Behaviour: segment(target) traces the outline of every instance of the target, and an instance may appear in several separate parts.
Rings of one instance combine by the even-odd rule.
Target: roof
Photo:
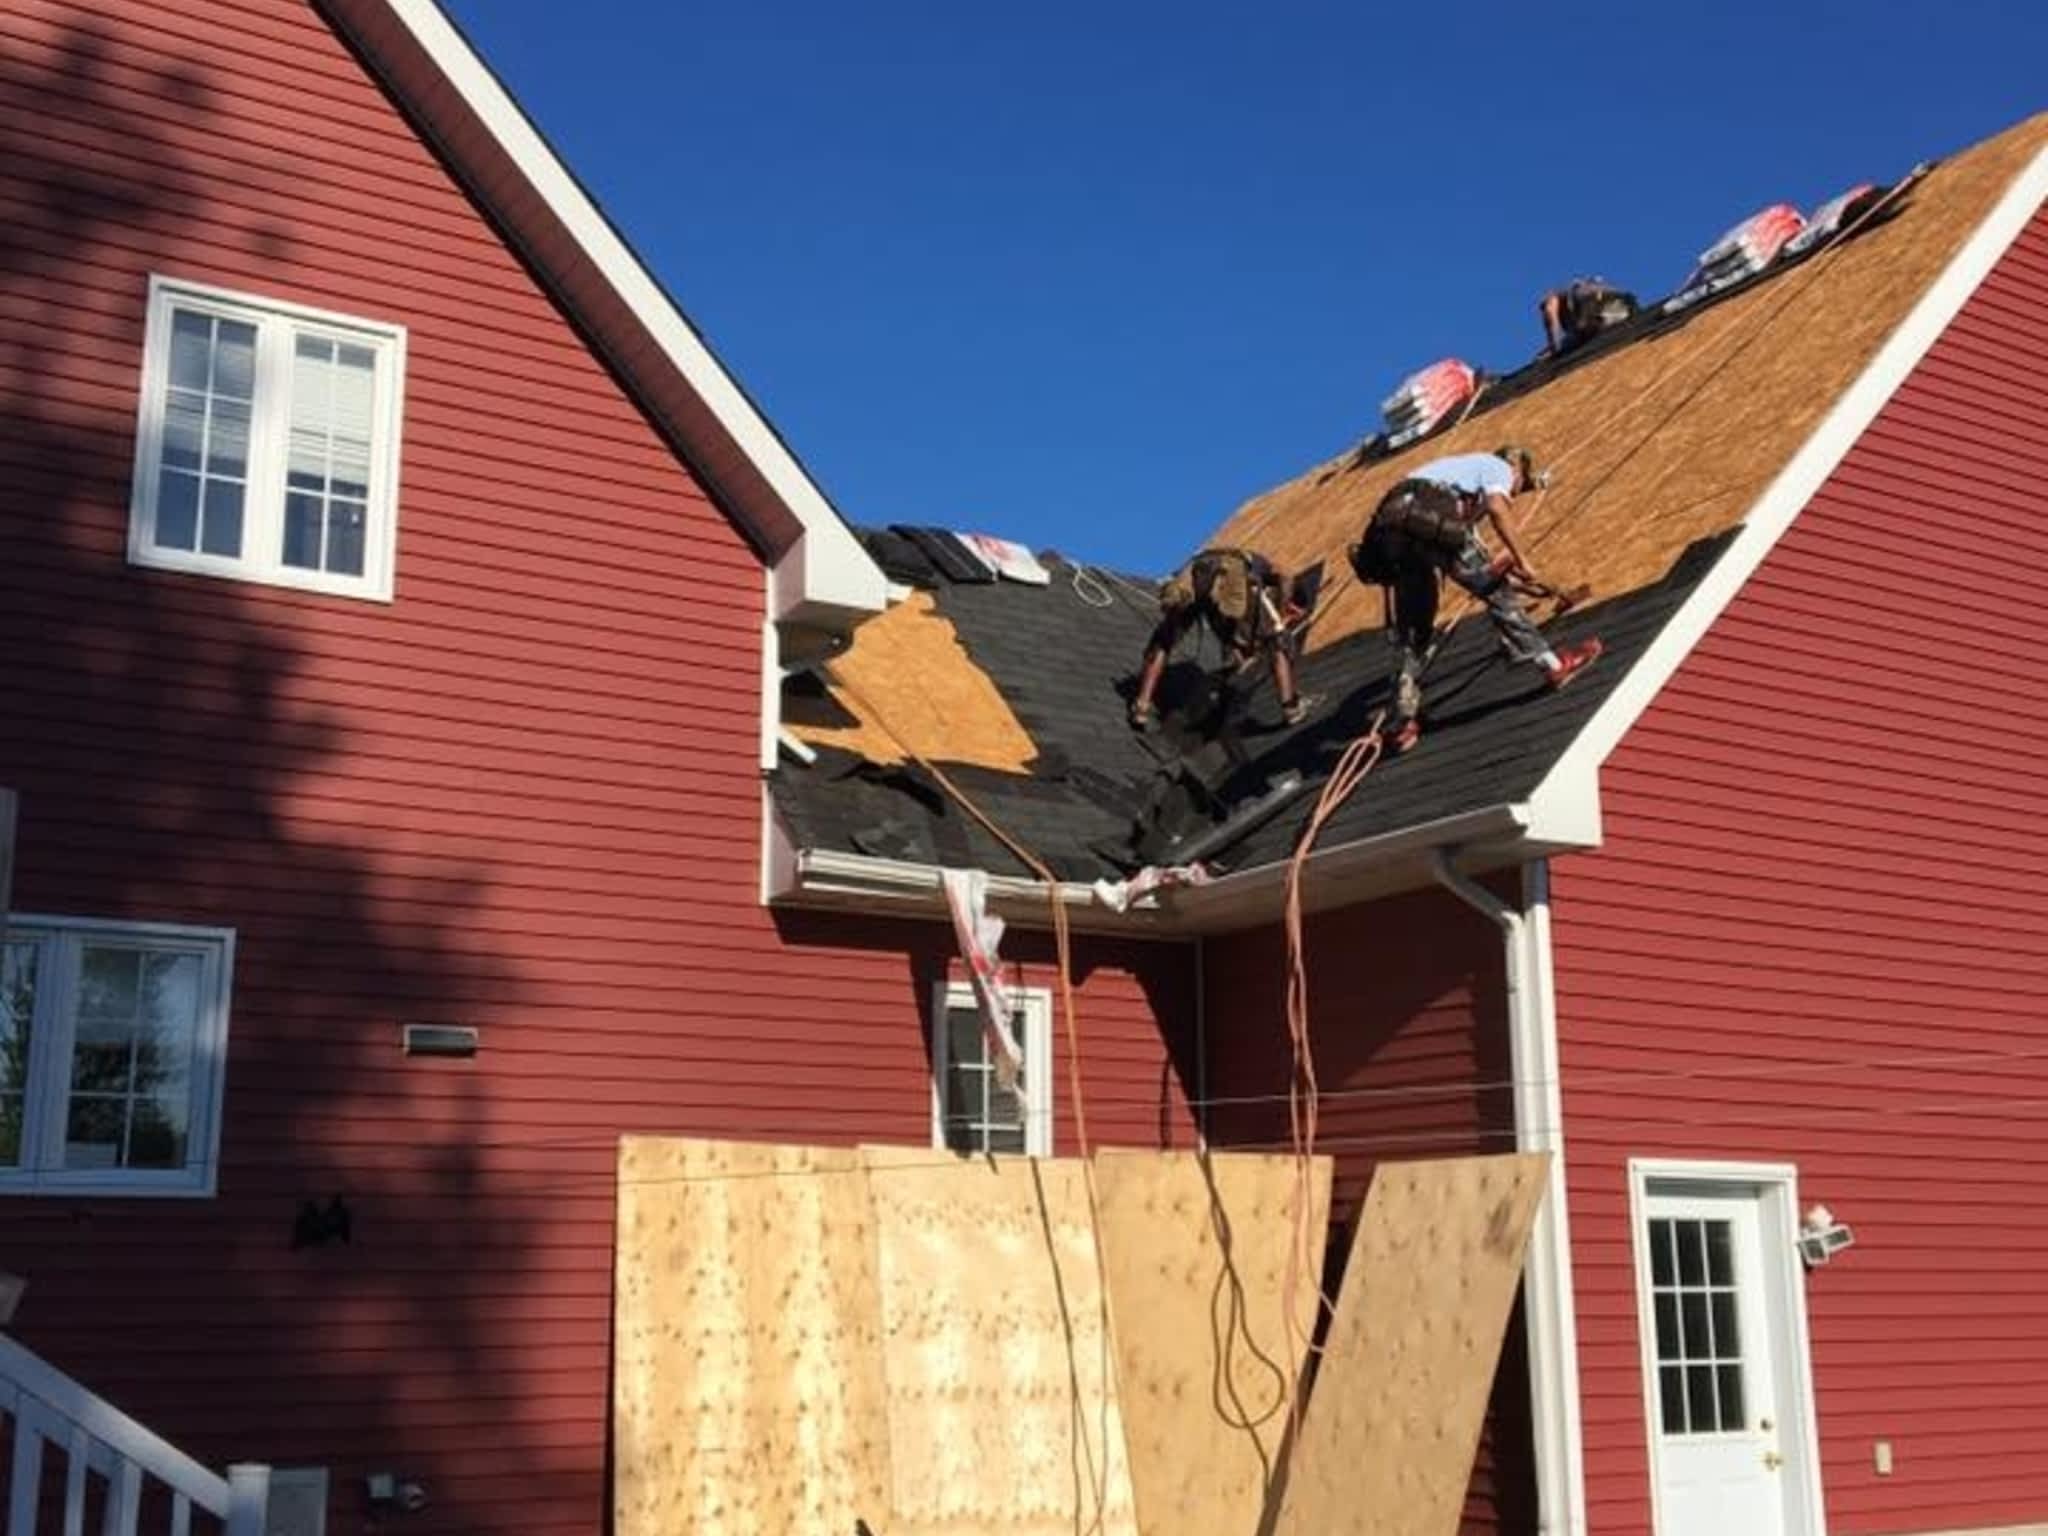
[[[1554,366],[1541,362],[1489,385],[1463,423],[1375,463],[1351,468],[1348,452],[1248,502],[1219,527],[1211,542],[1252,546],[1285,567],[1341,558],[1381,496],[1408,470],[1432,458],[1515,442],[1554,473],[1553,486],[1523,515],[1522,540],[1538,567],[1561,584],[1589,583],[1601,597],[1625,593],[1658,578],[1691,542],[1736,525],[1986,217],[2003,192],[2048,141],[2048,114],[2030,119],[1901,184],[1893,201],[1868,226],[1796,263],[1780,263],[1741,287],[1668,316],[1650,314],[1611,341]],[[1318,631],[1321,644],[1379,624],[1377,591],[1354,586],[1339,595]]]
[[[780,436],[435,0],[319,0],[320,8],[348,39],[471,194],[479,200],[641,406],[770,566],[775,618],[838,629],[885,607],[886,582],[843,520]]]
[[[1516,440],[1558,474],[1526,519],[1522,542],[1551,581],[1592,586],[1593,603],[1550,627],[1558,639],[1597,631],[1609,653],[1581,684],[1553,696],[1499,658],[1483,623],[1466,617],[1440,655],[1431,678],[1421,748],[1381,768],[1322,834],[1331,863],[1486,835],[1505,861],[1599,842],[1598,766],[2048,194],[2048,116],[2039,116],[1898,184],[1877,218],[1806,256],[1677,313],[1655,313],[1579,355],[1496,378],[1466,419],[1389,458],[1347,452],[1240,508],[1211,542],[1246,544],[1295,569],[1319,559],[1332,572],[1383,491],[1424,458]],[[1303,686],[1328,701],[1299,731],[1280,728],[1269,692],[1254,700],[1236,763],[1212,752],[1185,759],[1130,734],[1123,715],[1151,614],[1148,588],[1056,560],[1050,589],[929,579],[927,627],[864,625],[845,654],[826,663],[815,703],[838,713],[837,747],[809,766],[785,762],[772,787],[794,847],[926,865],[962,862],[1013,875],[1021,866],[977,831],[954,837],[957,812],[902,749],[900,720],[945,679],[950,705],[930,710],[915,747],[1070,880],[1198,855],[1232,882],[1277,896],[1276,873],[1303,822],[1310,792],[1385,697],[1390,656],[1378,633],[1377,597],[1340,578],[1309,639]],[[1214,888],[1174,898],[1170,910],[1193,913]],[[796,721],[793,731],[823,742],[825,728]],[[1176,667],[1183,690],[1200,668]]]

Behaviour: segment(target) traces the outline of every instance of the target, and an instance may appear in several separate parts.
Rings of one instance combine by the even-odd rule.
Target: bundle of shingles
[[[1882,189],[1873,183],[1860,183],[1819,206],[1803,228],[1785,244],[1784,253],[1790,257],[1824,241],[1862,217],[1882,195]]]
[[[1680,309],[1734,284],[1767,267],[1805,227],[1806,222],[1795,206],[1775,203],[1743,221],[1702,252],[1694,270],[1666,308]]]
[[[1478,382],[1475,370],[1461,360],[1453,358],[1440,361],[1411,375],[1381,405],[1386,424],[1385,446],[1390,451],[1424,435],[1472,396]]]

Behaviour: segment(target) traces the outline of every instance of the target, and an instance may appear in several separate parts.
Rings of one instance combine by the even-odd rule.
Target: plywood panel
[[[1380,1165],[1361,1215],[1281,1505],[1277,1536],[1456,1536],[1486,1403],[1549,1160],[1538,1154]]]
[[[866,1149],[875,1221],[895,1502],[888,1536],[1136,1536],[1096,1253],[1085,1164],[1013,1158],[938,1163],[928,1149]]]
[[[970,658],[950,621],[939,613],[931,593],[919,591],[863,622],[855,631],[851,647],[823,668],[833,696],[857,721],[849,726],[790,725],[791,732],[809,743],[850,749],[872,762],[894,765],[906,760],[905,746],[932,761],[961,763],[1020,773],[1037,757],[1037,747],[992,681]]]
[[[1327,1234],[1332,1162],[1318,1157],[1307,1166],[1288,1156],[1104,1151],[1096,1155],[1097,1211],[1112,1314],[1119,1394],[1140,1529],[1148,1536],[1250,1536],[1257,1529],[1282,1455],[1290,1416],[1290,1383],[1298,1380],[1315,1306]],[[1297,1243],[1305,1244],[1294,1278],[1290,1327],[1288,1252]]]
[[[620,1149],[614,1345],[615,1527],[620,1536],[667,1536],[687,1531],[776,1536],[852,1531],[857,1517],[881,1528],[887,1509],[887,1451],[872,1237],[862,1163],[848,1150],[627,1137]]]

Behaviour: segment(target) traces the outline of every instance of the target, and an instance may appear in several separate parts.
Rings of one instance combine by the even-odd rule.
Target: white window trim
[[[128,558],[136,566],[185,572],[383,602],[393,601],[398,524],[399,472],[407,335],[404,327],[152,273],[150,281],[130,504]],[[252,416],[242,557],[232,559],[193,551],[158,548],[153,537],[170,354],[171,313],[175,305],[258,324],[257,411]],[[377,356],[374,432],[362,577],[289,567],[282,560],[287,390],[277,341],[279,320],[370,346]]]
[[[1800,1447],[1798,1520],[1788,1526],[1789,1536],[1826,1536],[1826,1522],[1804,1268],[1798,1258],[1798,1169],[1792,1164],[1632,1157],[1628,1162],[1630,1243],[1632,1257],[1653,1534],[1667,1530],[1662,1507],[1661,1435],[1657,1431],[1660,1412],[1650,1262],[1644,1235],[1651,1186],[1693,1185],[1761,1196],[1760,1228],[1765,1238],[1764,1281],[1774,1300],[1771,1347],[1791,1375],[1778,1392],[1794,1422],[1786,1425],[1780,1438]]]
[[[229,1018],[236,936],[233,929],[18,913],[10,913],[3,933],[6,941],[52,933],[61,940],[106,939],[151,941],[198,950],[202,955],[202,1013],[194,1043],[193,1092],[185,1167],[176,1169],[64,1169],[53,1166],[61,1154],[69,1073],[51,1061],[68,1063],[75,1021],[70,1015],[70,982],[67,977],[50,990],[39,967],[27,1089],[37,1100],[37,1112],[27,1122],[41,1132],[40,1167],[0,1168],[0,1195],[26,1195],[208,1198],[216,1192]]]
[[[1053,1150],[1051,1015],[1051,994],[1044,988],[1012,988],[1012,993],[1025,1022],[1018,1041],[1024,1053],[1025,1089],[1025,1156],[1050,1157]],[[950,1062],[947,1020],[950,1010],[979,1008],[972,985],[964,981],[942,981],[935,988],[929,1031],[931,1066],[932,1146],[948,1151],[944,1120],[944,1089]]]

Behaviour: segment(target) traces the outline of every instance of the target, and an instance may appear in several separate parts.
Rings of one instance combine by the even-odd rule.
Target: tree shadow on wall
[[[490,1022],[521,999],[519,974],[474,922],[491,870],[466,859],[394,850],[390,826],[410,822],[405,788],[344,771],[352,739],[337,634],[389,610],[333,616],[345,602],[129,567],[124,545],[147,276],[195,248],[195,231],[266,261],[288,257],[291,238],[250,208],[291,183],[283,157],[236,184],[259,194],[223,213],[207,134],[222,100],[192,44],[80,17],[0,38],[0,696],[0,782],[21,794],[15,911],[229,926],[238,932],[217,1196],[125,1201],[36,1195],[0,1201],[0,1264],[31,1282],[15,1326],[25,1342],[199,1458],[328,1466],[338,1529],[366,1528],[361,1475],[386,1467],[428,1486],[429,1509],[391,1522],[405,1532],[491,1529],[516,1485],[522,1530],[555,1504],[561,1525],[593,1528],[603,1484],[596,1448],[564,1454],[542,1415],[513,1397],[508,1367],[531,1343],[534,1201],[483,1138],[490,1061],[404,1061],[400,1022]],[[347,1241],[331,1219],[294,1234],[304,1205],[348,1213]],[[602,1423],[602,1372],[575,1407]]]

